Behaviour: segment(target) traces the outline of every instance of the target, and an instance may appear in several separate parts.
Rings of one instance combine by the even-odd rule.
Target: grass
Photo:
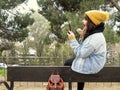
[[[5,69],[0,69],[0,75],[4,76],[5,75],[7,74],[7,70]]]

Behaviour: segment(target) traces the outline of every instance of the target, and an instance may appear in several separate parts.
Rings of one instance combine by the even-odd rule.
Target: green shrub
[[[6,71],[8,70],[3,69],[0,69],[0,75],[4,76],[4,74],[5,76],[7,72]]]

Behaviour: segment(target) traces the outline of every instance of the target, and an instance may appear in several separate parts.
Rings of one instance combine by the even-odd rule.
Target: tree
[[[115,32],[115,30],[114,32],[112,27],[113,26],[111,26],[107,24],[105,29],[104,32],[104,33],[107,43],[111,45],[112,44],[118,43],[120,41],[119,37]]]
[[[29,36],[18,46],[16,46],[16,49],[19,55],[20,54],[25,55],[23,56],[30,55],[32,53],[35,55],[33,56],[40,57],[49,52],[45,52],[47,53],[44,52],[47,50],[45,50],[46,48],[45,49],[46,41],[46,37],[48,37],[49,30],[50,26],[50,22],[37,12],[33,12],[35,13],[31,14],[31,19],[32,17],[35,21],[33,24],[28,27],[29,31]],[[29,61],[32,62],[32,64],[40,64],[41,66],[41,58],[37,58],[39,59],[35,59],[34,61]],[[34,50],[35,52],[36,53],[30,52],[30,49]]]
[[[106,0],[108,1],[115,7],[116,7],[117,10],[120,11],[120,6],[118,5],[118,1],[120,0]]]
[[[0,0],[0,38],[3,39],[4,39],[4,41],[10,43],[20,41],[20,42],[24,40],[28,35],[28,31],[29,32],[27,28],[26,28],[27,26],[32,24],[35,21],[29,17],[31,15],[29,14],[23,15],[18,11],[16,9],[16,12],[13,11],[17,5],[22,3],[26,0]],[[5,44],[7,45],[4,45],[5,47],[4,48],[4,49],[8,49],[7,44],[7,43]],[[3,43],[2,44],[1,42],[2,47],[3,45],[2,45]],[[15,44],[10,44],[13,45]],[[8,45],[9,47],[9,44]]]
[[[107,0],[109,5],[109,7],[106,8],[107,10],[110,11],[110,10],[115,9],[114,11],[112,11],[112,14],[110,18],[111,20],[110,20],[111,21],[111,25],[113,28],[117,32],[117,35],[119,35],[120,36],[120,24],[119,23],[120,23],[120,6],[119,6],[120,1],[119,0]],[[114,8],[114,7],[116,7]],[[116,9],[115,8],[116,8]]]
[[[116,22],[119,23],[120,23],[120,13],[118,13],[115,18]],[[116,24],[117,28],[118,28],[117,33],[118,36],[120,36],[120,24]]]
[[[49,22],[44,18],[46,17],[44,17],[38,13],[36,11],[34,14],[33,13],[31,17],[35,19],[35,23],[34,21],[33,25],[29,26],[30,34],[30,38],[29,39],[33,38],[32,39],[34,40],[29,40],[29,44],[30,42],[29,47],[31,47],[36,50],[36,55],[40,57],[42,55],[44,48],[46,38],[48,35],[50,26],[50,22]]]
[[[53,0],[47,0],[45,3],[45,1],[41,4],[40,4],[41,2],[42,1],[39,2],[40,6],[42,5],[43,10],[39,12],[41,13],[39,14],[43,14],[41,15],[45,16],[46,19],[48,19],[48,21],[52,22],[50,23],[51,25],[51,29],[50,29],[52,33],[54,33],[58,38],[58,39],[62,41],[63,40],[62,29],[61,31],[61,26],[66,20],[67,22],[67,20],[63,11],[59,9],[59,7],[54,4],[55,0],[51,1]]]
[[[62,27],[66,26],[69,26],[67,25],[69,24],[65,25],[63,25],[67,22],[71,22],[72,29],[75,31],[77,26],[81,25],[80,21],[77,20],[81,20],[80,17],[81,19],[83,14],[86,10],[93,9],[98,9],[100,4],[103,4],[104,2],[104,0],[93,0],[93,2],[90,1],[92,0],[68,0],[70,1],[66,0],[39,0],[38,4],[42,7],[42,11],[40,11],[40,15],[41,14],[47,18],[51,23],[51,27],[50,31],[56,35],[57,37],[57,41],[61,42],[65,42],[67,40],[67,36],[66,33],[68,29],[68,27],[67,28],[67,30],[64,30],[66,29],[61,27],[64,26]],[[71,15],[70,18],[68,18],[69,16],[67,15]],[[74,23],[74,24],[72,23],[73,21]]]
[[[33,23],[33,19],[30,19],[29,15],[25,15],[24,17],[24,15],[20,16],[14,16],[14,19],[9,21],[8,22],[8,17],[7,16],[9,15],[3,16],[3,15],[2,13],[2,18],[0,20],[0,37],[5,39],[9,41],[15,41],[13,42],[20,41],[20,42],[23,41],[28,35],[28,29],[26,27],[31,24]]]
[[[0,0],[0,10],[3,9],[11,9],[15,7],[19,4],[23,3],[25,0]]]

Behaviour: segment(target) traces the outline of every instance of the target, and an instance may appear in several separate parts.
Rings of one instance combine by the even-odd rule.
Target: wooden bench
[[[104,67],[99,73],[90,75],[80,74],[73,71],[71,69],[69,66],[18,66],[16,67],[12,66],[8,66],[7,71],[7,81],[10,81],[9,90],[13,90],[14,88],[14,82],[28,82],[26,81],[31,82],[48,82],[48,79],[51,74],[55,71],[59,72],[59,73],[63,79],[65,81],[63,82],[68,82],[68,89],[71,90],[72,90],[72,82],[120,82],[120,67]]]

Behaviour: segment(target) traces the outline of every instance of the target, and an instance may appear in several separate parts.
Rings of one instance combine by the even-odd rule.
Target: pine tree
[[[20,12],[16,10],[17,11],[13,11],[17,5],[18,5],[24,2],[26,0],[0,0],[0,39],[6,41],[4,42],[8,42],[6,43],[2,42],[0,45],[0,46],[4,46],[5,47],[0,47],[1,48],[0,51],[7,49],[11,49],[14,42],[20,41],[20,42],[24,40],[28,35],[28,31],[29,32],[27,28],[27,26],[32,24],[35,21],[29,17],[31,15],[27,14],[25,15],[24,13],[24,15],[20,13]],[[7,45],[2,45],[2,44],[6,44]],[[13,44],[10,44],[11,43]]]

